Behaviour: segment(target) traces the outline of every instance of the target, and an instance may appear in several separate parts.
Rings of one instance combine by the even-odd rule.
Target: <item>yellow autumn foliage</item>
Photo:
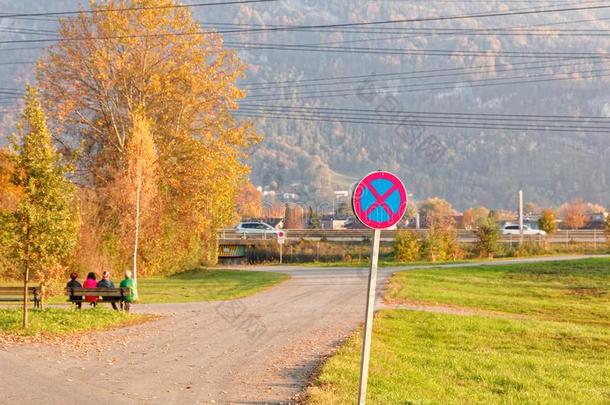
[[[236,86],[236,80],[243,76],[245,68],[234,51],[225,49],[220,34],[203,33],[187,7],[173,8],[174,0],[111,0],[103,2],[91,1],[92,12],[60,20],[60,40],[43,55],[38,64],[38,79],[45,107],[63,145],[72,153],[80,152],[80,182],[95,191],[98,209],[91,221],[104,233],[102,250],[114,257],[114,267],[127,266],[125,254],[118,254],[124,235],[120,234],[122,217],[106,207],[116,205],[117,194],[109,192],[119,175],[129,169],[129,139],[132,133],[134,112],[139,109],[147,121],[155,147],[158,197],[155,229],[148,229],[140,250],[145,273],[171,272],[197,261],[213,261],[216,256],[216,229],[235,219],[235,198],[249,171],[245,163],[247,148],[259,140],[250,123],[237,121],[231,113],[246,94]]]

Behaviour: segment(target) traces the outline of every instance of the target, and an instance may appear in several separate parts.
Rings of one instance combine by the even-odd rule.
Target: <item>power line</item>
[[[523,121],[545,121],[553,123],[558,122],[581,122],[583,121],[610,124],[610,117],[596,116],[549,115],[539,114],[512,114],[490,113],[448,112],[423,111],[411,110],[389,111],[385,112],[374,109],[350,108],[320,107],[279,105],[273,105],[241,103],[240,109],[245,108],[251,111],[264,112],[270,111],[272,112],[313,113],[343,113],[358,114],[359,116],[368,115],[373,115],[379,117],[395,118],[432,117],[446,117],[458,119],[478,119],[508,121],[514,120]]]
[[[176,9],[183,8],[230,5],[235,5],[253,3],[262,3],[275,2],[279,0],[233,0],[231,1],[226,1],[207,3],[177,4],[172,5],[137,7],[126,8],[106,9],[86,10],[70,11],[50,12],[30,13],[0,14],[0,19],[5,18],[41,17],[87,14],[109,13],[114,12],[139,11],[145,10],[166,9],[171,8]]]
[[[328,24],[312,25],[301,25],[277,27],[236,29],[213,31],[182,32],[149,34],[117,35],[97,37],[83,37],[63,38],[64,41],[103,40],[151,37],[180,36],[188,36],[214,34],[222,34],[264,32],[291,31],[299,31],[322,28],[332,28],[362,26],[433,21],[443,21],[476,18],[482,18],[502,16],[511,16],[578,11],[608,9],[610,5],[598,5],[596,6],[568,7],[562,8],[499,12],[484,13],[420,18],[361,22]],[[15,43],[50,42],[55,42],[55,39],[32,39],[26,40],[0,41],[0,43],[6,44]]]
[[[477,122],[467,123],[449,120],[441,121],[437,120],[419,119],[411,121],[407,119],[399,120],[388,118],[361,117],[358,115],[310,116],[301,114],[283,113],[263,113],[255,111],[243,110],[245,111],[236,111],[232,114],[245,118],[273,118],[289,120],[296,120],[318,122],[336,122],[360,124],[402,126],[419,126],[444,128],[509,130],[555,132],[577,132],[600,133],[606,134],[610,131],[610,127],[588,127],[564,125],[497,124],[486,122]]]
[[[363,79],[368,83],[415,79],[434,78],[453,76],[462,76],[471,74],[492,73],[509,71],[509,72],[522,70],[543,69],[558,67],[562,67],[577,66],[582,64],[581,60],[574,63],[569,63],[549,64],[547,63],[558,61],[568,61],[574,59],[568,58],[563,58],[547,61],[532,61],[517,63],[494,64],[469,67],[447,68],[394,73],[376,74],[336,77],[309,79],[280,82],[271,82],[263,83],[257,86],[251,85],[241,85],[247,90],[275,90],[288,88],[292,89],[306,87],[335,86],[335,85],[356,84],[361,85]],[[604,60],[599,61],[590,61],[590,64],[608,63]],[[534,63],[546,65],[532,66],[528,66]],[[279,85],[275,83],[289,83],[291,84]],[[441,74],[429,74],[429,73],[441,72]],[[491,68],[487,70],[483,70],[483,68]],[[503,67],[507,69],[498,69]]]
[[[433,85],[443,85],[438,87],[429,87],[417,88],[420,86],[428,86],[432,83],[386,87],[382,88],[377,88],[371,91],[352,91],[355,89],[339,89],[306,93],[301,93],[294,95],[286,95],[280,98],[299,99],[309,99],[313,98],[318,99],[333,97],[378,95],[378,90],[385,89],[391,90],[394,93],[406,93],[422,91],[443,90],[454,90],[457,88],[464,88],[485,87],[503,85],[525,84],[571,80],[574,78],[568,77],[556,77],[555,74],[547,74],[527,76],[520,76],[504,78],[481,79],[457,82],[449,82],[433,83]],[[261,95],[248,97],[248,100],[267,101],[277,101],[280,95]],[[585,79],[610,76],[609,74],[593,74],[580,78]],[[607,72],[607,68],[598,70],[571,72],[568,73],[584,73]],[[540,77],[547,77],[552,76],[544,79],[524,80],[509,80],[512,79],[518,79]],[[457,86],[457,84],[465,84],[465,86]],[[479,83],[481,82],[492,82],[490,83]]]
[[[331,29],[310,29],[309,32],[341,32],[361,34],[395,34],[401,32],[408,32],[427,35],[442,35],[458,33],[471,33],[484,35],[486,33],[494,33],[494,35],[502,35],[502,33],[507,33],[511,35],[534,35],[537,33],[556,35],[553,33],[575,33],[575,35],[599,34],[604,35],[610,31],[598,29],[545,29],[531,30],[530,27],[545,27],[577,23],[607,20],[609,18],[595,18],[593,19],[586,19],[566,21],[561,21],[553,23],[544,23],[529,25],[524,25],[513,27],[505,27],[483,28],[476,29],[470,28],[428,28],[424,27],[416,28],[394,27],[372,27],[365,30],[358,28],[352,28],[348,27]],[[201,26],[208,26],[212,28],[222,27],[275,28],[290,28],[290,26],[269,24],[238,23],[199,21]],[[45,32],[54,33],[49,30],[38,30],[16,27],[14,29],[22,29],[37,32]],[[336,41],[326,43],[354,42],[352,41]],[[393,37],[397,39],[413,37],[410,36],[406,37]],[[379,40],[391,39],[393,38],[379,38]]]
[[[21,65],[30,64],[34,64],[37,62],[33,61],[17,61],[13,62],[0,62],[0,65]]]
[[[371,73],[363,75],[336,76],[328,77],[322,77],[307,79],[300,79],[279,81],[242,83],[243,86],[249,89],[253,89],[260,86],[296,83],[308,83],[321,82],[329,80],[358,79],[369,79],[373,76],[378,77],[387,77],[405,75],[424,73],[442,72],[446,72],[495,67],[508,66],[526,65],[534,63],[546,63],[564,60],[570,60],[574,58],[559,58],[555,60],[534,61],[500,64],[494,64],[470,66],[451,68],[429,69],[408,72],[384,73]]]
[[[474,51],[454,49],[453,50],[437,49],[426,49],[408,50],[391,48],[339,47],[329,47],[307,46],[296,44],[262,43],[225,42],[226,45],[239,49],[289,50],[315,52],[326,52],[383,55],[428,56],[481,56],[485,57],[494,56],[502,56],[518,58],[569,58],[592,59],[609,59],[610,55],[593,52],[570,52],[548,51]],[[0,44],[6,44],[26,42],[53,41],[58,41],[55,39],[35,39],[33,40],[16,40],[0,41]],[[185,33],[176,33],[172,34],[155,34],[124,36],[119,38],[151,37],[171,35],[181,35]],[[81,40],[98,40],[101,38],[84,38]],[[77,39],[65,38],[62,40],[75,40]],[[111,39],[109,36],[103,39]],[[113,39],[119,39],[118,36]]]
[[[519,58],[560,58],[564,57],[585,58],[601,58],[605,59],[610,58],[610,55],[603,54],[595,52],[571,52],[549,51],[494,51],[490,50],[482,51],[476,51],[453,49],[419,49],[409,50],[393,48],[365,47],[334,47],[308,46],[296,44],[262,43],[232,42],[226,42],[224,44],[240,49],[292,50],[299,51],[364,54],[379,55],[431,56],[507,56]]]

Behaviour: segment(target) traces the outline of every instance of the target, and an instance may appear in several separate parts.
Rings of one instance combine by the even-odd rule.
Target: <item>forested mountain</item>
[[[608,53],[610,33],[610,10],[601,2],[549,1],[416,1],[285,0],[272,2],[192,8],[204,31],[212,28],[224,34],[226,47],[235,48],[250,70],[241,85],[249,92],[238,115],[253,118],[264,140],[251,154],[252,183],[286,191],[298,190],[303,202],[328,199],[333,189],[342,189],[367,172],[381,168],[398,172],[417,199],[435,195],[445,198],[459,208],[480,204],[496,207],[513,207],[517,189],[524,188],[527,199],[546,206],[577,197],[610,206],[610,119],[569,117],[610,117]],[[0,89],[2,108],[11,110],[22,84],[31,79],[32,64],[10,64],[35,61],[41,49],[14,49],[43,47],[49,43],[14,42],[36,38],[51,38],[55,18],[45,17],[0,18]],[[78,9],[77,1],[0,1],[0,11],[9,13]],[[10,111],[1,116],[4,127],[9,129],[12,119]],[[385,22],[393,20],[403,22],[350,25],[356,22]]]

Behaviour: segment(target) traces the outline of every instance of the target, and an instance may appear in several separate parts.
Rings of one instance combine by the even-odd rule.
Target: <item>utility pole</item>
[[[520,240],[520,244],[523,244],[524,239],[523,218],[523,191],[519,189],[519,224]]]

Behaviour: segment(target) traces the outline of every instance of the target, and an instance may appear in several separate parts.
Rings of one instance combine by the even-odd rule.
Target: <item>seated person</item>
[[[110,280],[110,274],[108,271],[104,271],[102,275],[102,279],[98,282],[97,287],[100,288],[115,288],[115,287],[114,283]],[[117,303],[115,302],[120,301],[119,297],[102,297],[104,301],[110,301],[113,308],[113,309],[118,310]]]
[[[85,288],[95,288],[97,287],[96,276],[94,272],[90,272],[89,274],[88,272],[87,278],[84,283],[83,286]],[[98,298],[97,296],[85,296],[85,301],[89,302],[91,306],[95,307],[97,302]]]
[[[77,280],[78,276],[79,275],[75,272],[74,272],[70,274],[70,280],[67,284],[66,287],[71,288],[80,288],[82,287],[81,283]],[[81,308],[83,296],[78,296],[70,295],[69,300],[73,302],[79,310]]]
[[[130,288],[130,294],[125,297],[124,308],[127,313],[130,309],[130,304],[135,301],[136,297],[137,297],[134,283],[132,277],[131,271],[127,270],[125,273],[125,278],[121,281],[120,286],[122,288]],[[123,302],[122,305],[123,307]]]

